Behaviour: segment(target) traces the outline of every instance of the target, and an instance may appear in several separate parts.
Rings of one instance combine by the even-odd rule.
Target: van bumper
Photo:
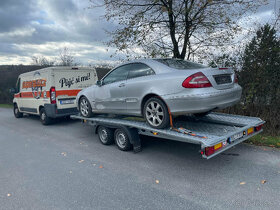
[[[45,104],[44,106],[47,116],[53,118],[63,117],[71,115],[77,114],[78,112],[77,108],[69,108],[61,109],[57,109],[57,105],[55,104]]]

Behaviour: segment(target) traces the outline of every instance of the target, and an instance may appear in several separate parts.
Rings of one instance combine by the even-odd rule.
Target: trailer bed
[[[70,117],[73,119],[79,119],[86,123],[97,126],[98,124],[107,125],[112,127],[125,126],[129,128],[137,128],[139,134],[145,135],[177,141],[196,144],[200,144],[202,157],[209,159],[226,150],[239,143],[263,131],[262,130],[261,125],[265,123],[264,121],[259,118],[213,112],[204,117],[182,116],[174,120],[173,128],[163,129],[154,129],[145,123],[147,122],[135,120],[136,118],[119,117],[115,118],[107,116],[98,116],[90,118],[85,118],[76,114]],[[207,155],[206,150],[209,148],[217,148],[213,154]],[[186,134],[178,132],[177,128],[183,128],[187,130]],[[219,148],[217,147],[223,145]]]

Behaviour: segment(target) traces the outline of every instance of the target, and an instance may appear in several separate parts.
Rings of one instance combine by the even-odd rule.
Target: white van
[[[76,106],[76,96],[79,91],[94,84],[97,80],[96,70],[88,67],[50,67],[26,73],[19,75],[17,82],[13,101],[14,107],[14,114],[16,118],[22,117],[24,113],[39,115],[41,122],[45,125],[50,124],[53,118],[69,116],[69,115],[78,113]]]

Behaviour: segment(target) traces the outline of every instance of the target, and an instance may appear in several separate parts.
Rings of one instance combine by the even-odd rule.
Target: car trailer
[[[133,147],[134,152],[138,152],[141,151],[141,141],[138,134],[183,142],[196,144],[200,144],[201,148],[200,152],[203,158],[209,159],[223,152],[253,136],[263,131],[262,126],[265,122],[259,118],[213,112],[203,117],[187,116],[181,116],[173,120],[170,128],[162,129],[155,129],[149,126],[145,121],[137,120],[137,118],[118,116],[102,116],[102,115],[90,118],[86,118],[78,115],[72,115],[71,119],[80,119],[84,123],[94,126],[95,133],[97,134],[102,144],[108,145],[115,142],[119,149],[125,151],[129,150]]]

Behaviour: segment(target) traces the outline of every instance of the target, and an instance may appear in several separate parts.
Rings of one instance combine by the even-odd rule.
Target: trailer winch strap
[[[170,124],[171,130],[177,131],[177,132],[192,136],[193,136],[206,139],[208,137],[204,136],[198,135],[189,130],[186,129],[182,127],[178,128],[175,128],[173,125],[173,119],[170,111],[168,107],[168,111],[170,120]]]

